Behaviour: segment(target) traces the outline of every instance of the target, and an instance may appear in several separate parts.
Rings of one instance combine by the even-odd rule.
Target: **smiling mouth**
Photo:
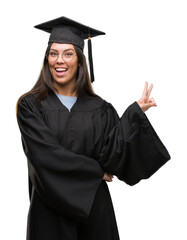
[[[55,68],[55,71],[59,73],[66,72],[67,72],[68,69],[64,68]]]
[[[55,68],[55,72],[57,77],[62,77],[66,76],[68,69],[66,68]]]

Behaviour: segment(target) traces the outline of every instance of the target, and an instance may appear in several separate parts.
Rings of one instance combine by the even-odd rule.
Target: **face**
[[[51,46],[50,50],[50,54],[48,58],[49,68],[52,75],[54,81],[54,85],[57,89],[64,86],[68,86],[72,89],[75,84],[76,80],[76,76],[78,65],[78,59],[73,45],[71,44],[67,44],[53,43]]]

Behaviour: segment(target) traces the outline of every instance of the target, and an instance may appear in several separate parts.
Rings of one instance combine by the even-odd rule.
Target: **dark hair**
[[[50,71],[47,56],[49,51],[52,44],[52,43],[48,45],[45,55],[43,63],[43,66],[38,79],[33,88],[29,91],[21,96],[18,100],[17,105],[23,97],[30,94],[34,94],[37,98],[40,101],[46,98],[47,96],[50,92],[55,90],[53,83],[53,79]],[[77,80],[75,86],[72,90],[72,92],[76,92],[77,94],[78,95],[84,93],[94,97],[98,96],[94,93],[91,83],[89,75],[85,56],[80,48],[74,45],[74,46],[78,59],[79,66],[77,72]]]

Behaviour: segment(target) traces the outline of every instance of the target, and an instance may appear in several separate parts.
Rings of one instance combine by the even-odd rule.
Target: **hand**
[[[112,174],[106,173],[105,173],[103,177],[103,181],[104,180],[108,182],[112,182],[114,176]]]
[[[148,84],[146,81],[144,88],[142,96],[138,102],[137,100],[137,102],[142,110],[143,112],[147,111],[150,107],[157,106],[155,101],[154,98],[150,98],[150,96],[153,86],[153,84],[150,85],[149,90],[148,88]]]

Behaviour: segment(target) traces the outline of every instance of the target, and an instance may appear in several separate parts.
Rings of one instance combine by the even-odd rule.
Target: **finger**
[[[149,103],[151,103],[156,106],[157,106],[156,102],[155,102],[154,98],[150,98],[149,101]]]
[[[105,181],[111,182],[112,181],[112,178],[110,177],[113,176],[111,174],[105,173],[103,178]],[[110,176],[111,175],[111,176]]]
[[[147,94],[148,82],[145,82],[144,88],[142,96],[143,98],[147,96]]]
[[[155,103],[151,102],[152,103],[147,103],[143,105],[143,109],[147,110],[152,107],[156,107],[157,105]]]
[[[110,178],[107,179],[108,182],[112,182],[112,179]]]
[[[113,179],[112,175],[108,178],[108,182],[109,180],[110,182],[114,180]]]
[[[113,175],[109,173],[105,173],[108,175],[106,176],[112,177]]]
[[[109,178],[110,181],[114,180],[113,179],[113,175],[110,175]]]
[[[148,90],[147,95],[148,97],[148,99],[151,94],[151,92],[153,88],[153,84],[151,84]]]

